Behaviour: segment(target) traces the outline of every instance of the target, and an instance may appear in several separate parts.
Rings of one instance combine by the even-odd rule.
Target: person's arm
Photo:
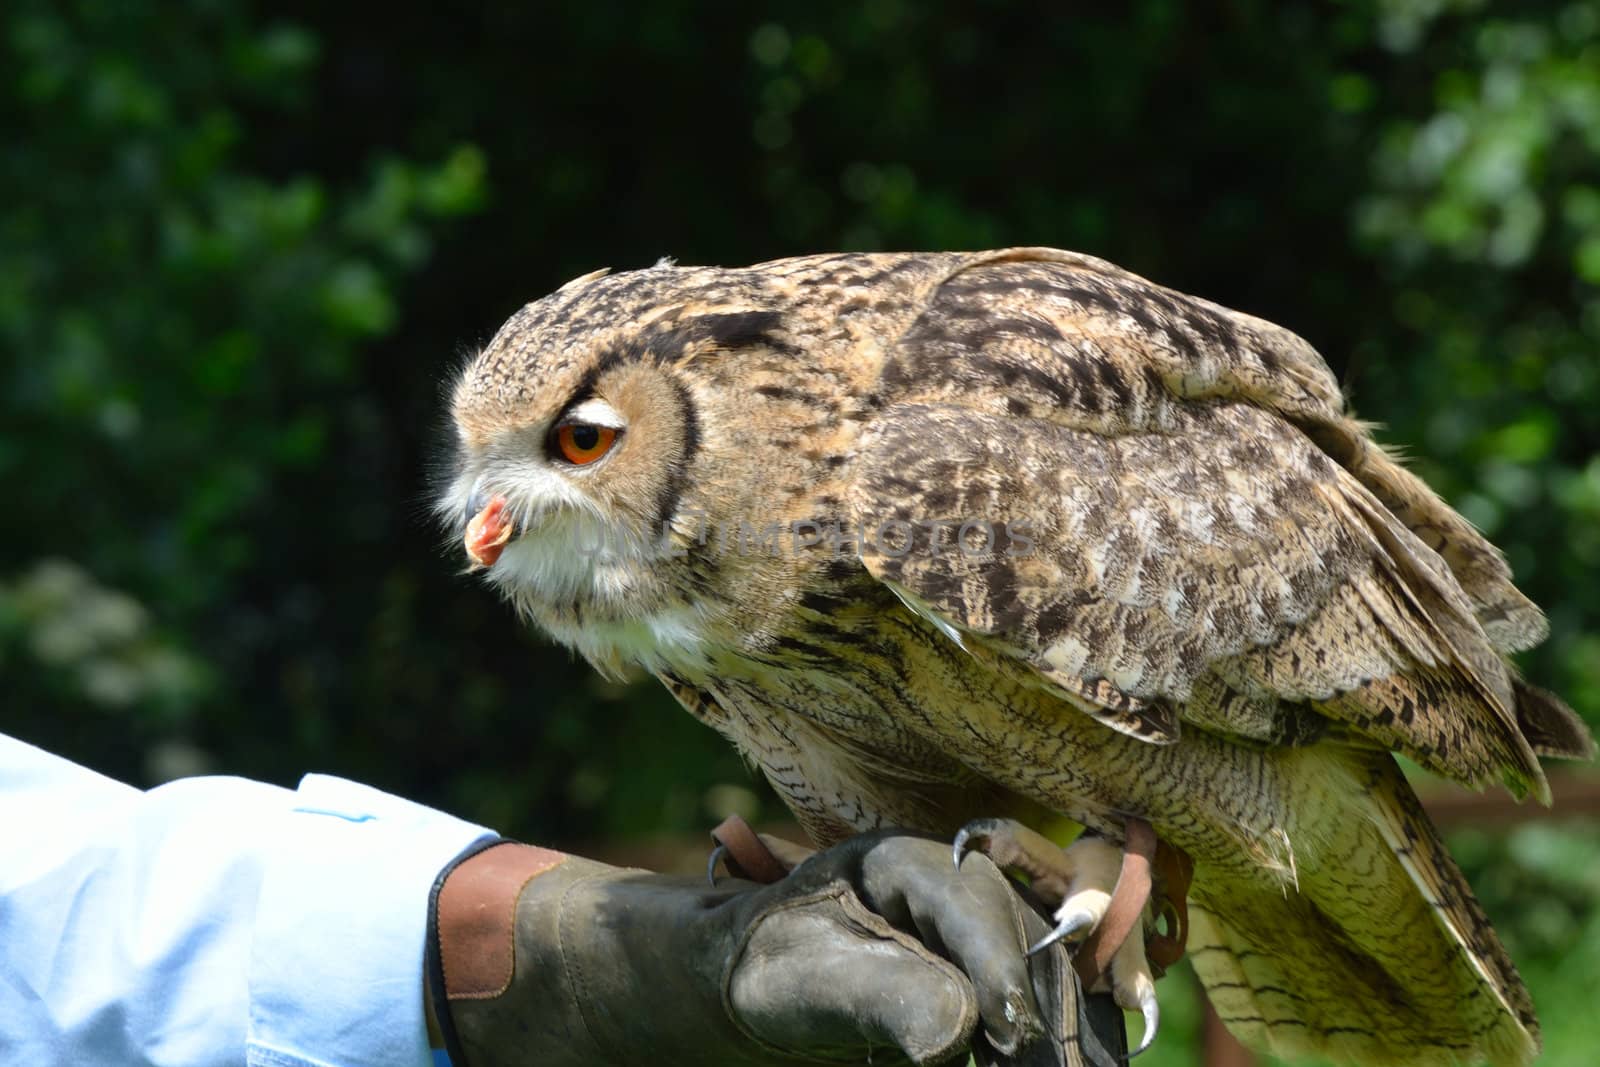
[[[945,844],[897,834],[867,835],[817,854],[781,882],[763,887],[727,880],[714,889],[679,878],[626,870],[508,842],[473,853],[496,839],[482,828],[347,780],[308,775],[295,791],[234,778],[192,778],[142,793],[18,741],[0,740],[0,1062],[45,1065],[251,1065],[255,1067],[426,1067],[433,1063],[425,1019],[424,956],[432,921],[436,1008],[463,1067],[651,1062],[658,1067],[693,1064],[892,1062],[900,1051],[929,1064],[961,1056],[976,1027],[982,1062],[1078,1064],[1079,997],[1061,949],[1028,959],[1024,948],[1046,928],[985,858],[971,854],[956,871]]]
[[[358,784],[309,775],[296,791],[234,778],[192,778],[142,792],[15,740],[0,739],[0,1062],[47,1065],[216,1064],[428,1067],[433,1063],[424,1020],[422,977],[428,894],[439,870],[487,830]]]

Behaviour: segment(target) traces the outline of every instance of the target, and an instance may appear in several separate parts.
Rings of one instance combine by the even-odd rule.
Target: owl
[[[1077,936],[1100,921],[1129,819],[1140,819],[1193,861],[1188,951],[1217,1011],[1239,1038],[1261,1049],[1371,1063],[1529,1063],[1540,1047],[1535,1011],[1514,967],[1395,762],[1394,752],[1465,786],[1496,785],[1549,802],[1538,755],[1589,758],[1594,747],[1582,723],[1556,698],[1523,682],[1506,658],[1546,636],[1542,613],[1515,588],[1500,552],[1370,438],[1319,355],[1299,337],[1265,321],[1161,287],[1089,255],[1027,247],[986,253],[822,255],[733,269],[675,267],[586,275],[518,311],[462,370],[451,398],[457,457],[440,505],[475,568],[520,614],[609,676],[642,668],[746,754],[819,844],[883,825],[961,836],[1054,886],[1060,934]],[[1107,979],[1120,1005],[1146,1013],[1147,1042],[1158,1012],[1141,936],[1119,949]],[[1063,851],[1034,830],[1064,817],[1087,829]]]

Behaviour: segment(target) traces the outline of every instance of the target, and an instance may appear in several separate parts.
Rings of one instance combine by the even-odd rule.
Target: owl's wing
[[[1080,270],[1011,261],[970,271],[946,283],[885,364],[887,402],[861,435],[842,502],[864,531],[862,557],[870,572],[972,654],[1001,657],[1111,727],[1158,743],[1176,740],[1182,723],[1268,743],[1296,743],[1331,729],[1349,743],[1382,745],[1467,784],[1503,780],[1514,793],[1548,793],[1534,753],[1519,727],[1520,687],[1500,651],[1538,638],[1543,620],[1511,585],[1502,560],[1468,525],[1372,446],[1359,425],[1341,417],[1330,375],[1305,342],[1266,324],[1167,292],[1128,275],[1095,277],[1089,294]],[[1212,340],[1173,342],[1185,314]],[[1427,494],[1396,502],[1379,495],[1404,489]]]

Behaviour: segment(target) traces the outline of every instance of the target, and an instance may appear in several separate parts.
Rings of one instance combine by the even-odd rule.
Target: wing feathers
[[[1509,653],[1533,647],[1547,637],[1548,627],[1542,612],[1513,585],[1511,573],[1501,553],[1413,473],[1402,466],[1380,446],[1364,436],[1365,426],[1350,419],[1302,424],[1302,428],[1326,452],[1351,472],[1393,516],[1443,561],[1470,600],[1478,622],[1496,650]]]
[[[1375,540],[1377,573],[1402,602],[1401,612],[1375,612],[1417,662],[1415,669],[1386,678],[1376,678],[1340,700],[1342,710],[1369,709],[1368,731],[1381,739],[1399,732],[1404,740],[1395,747],[1434,770],[1474,785],[1497,775],[1519,799],[1531,790],[1544,805],[1550,802],[1549,787],[1532,748],[1518,729],[1510,668],[1491,644],[1444,563],[1359,486],[1346,483],[1340,498],[1329,500],[1332,509],[1349,508],[1350,521],[1363,523]]]
[[[864,564],[949,636],[970,635],[1116,730],[1161,743],[1178,738],[1180,716],[1209,729],[1263,741],[1317,737],[1303,706],[1468,785],[1503,780],[1517,794],[1547,790],[1532,750],[1518,732],[1509,672],[1441,563],[1344,471],[1325,461],[1295,428],[1249,405],[1213,403],[1174,414],[1182,437],[1151,434],[1110,436],[942,405],[908,405],[884,411],[867,437],[867,456],[855,470],[854,510],[905,522],[980,517],[993,525],[1030,529],[1030,553],[1010,555],[1016,544],[999,540],[984,554],[920,540],[899,555],[866,548]],[[1212,675],[1242,699],[1193,700]],[[934,486],[936,499],[908,492],[907,486]]]

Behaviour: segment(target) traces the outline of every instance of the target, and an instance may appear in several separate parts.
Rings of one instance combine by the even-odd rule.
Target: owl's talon
[[[709,857],[706,869],[706,874],[709,885],[714,889],[716,885],[716,868],[718,863],[727,853],[727,847],[719,843],[714,848]]]
[[[953,852],[958,863],[967,851],[982,849],[1003,871],[1026,876],[1033,891],[1054,908],[1055,927],[1028,951],[1030,956],[1068,938],[1090,937],[1106,917],[1123,867],[1123,846],[1096,835],[1083,836],[1064,850],[1033,830],[1007,819],[986,819],[970,822],[956,836]],[[1154,1040],[1160,1017],[1151,967],[1147,958],[1142,924],[1137,924],[1123,942],[1117,947],[1104,971],[1092,980],[1096,989],[1109,987],[1117,1004],[1125,1010],[1140,1012],[1146,1030],[1133,1056],[1145,1051]]]
[[[1058,918],[1057,924],[1051,932],[1041,939],[1028,950],[1028,956],[1035,955],[1058,941],[1071,937],[1079,932],[1091,929],[1097,921],[1097,917],[1087,912],[1077,912]]]
[[[1010,818],[979,818],[966,823],[954,838],[953,856],[958,866],[967,851],[981,851],[1006,873],[1025,875],[1034,891],[1051,903],[1059,903],[1071,879],[1072,867],[1060,847],[1035,831]]]
[[[1139,1010],[1143,1019],[1144,1031],[1139,1044],[1128,1056],[1130,1060],[1144,1052],[1152,1045],[1159,1027],[1160,1014],[1159,1005],[1152,982],[1141,990],[1139,1001]]]
[[[964,856],[968,850],[969,841],[975,837],[970,824],[957,832],[952,845],[952,857],[955,868],[959,871]]]

